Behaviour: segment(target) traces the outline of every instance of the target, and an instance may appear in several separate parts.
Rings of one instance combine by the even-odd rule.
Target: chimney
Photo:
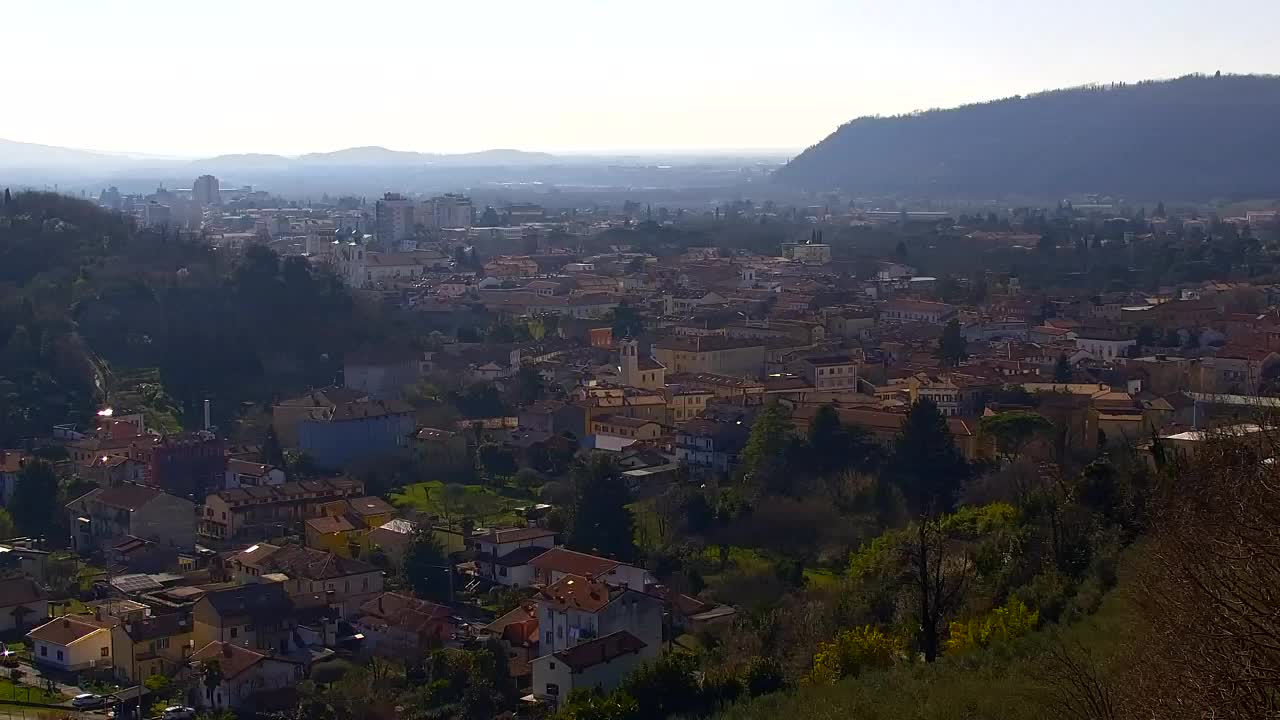
[[[224,657],[230,658],[232,655],[232,647],[230,643],[223,643],[222,648],[222,653]]]
[[[63,622],[62,626],[65,628],[69,628],[70,624],[69,619],[68,619],[64,616]]]
[[[208,432],[211,428],[210,405],[210,400],[206,399],[203,402],[203,409],[204,429]]]

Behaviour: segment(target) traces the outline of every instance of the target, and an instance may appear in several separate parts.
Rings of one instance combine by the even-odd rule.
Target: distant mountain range
[[[313,168],[431,167],[524,166],[555,163],[558,157],[545,153],[503,149],[461,154],[438,154],[398,151],[376,146],[358,147],[323,153],[310,153],[295,157],[269,154],[231,154],[196,160],[165,158],[127,154],[115,154],[20,142],[0,139],[0,168],[43,169],[78,169],[84,171],[128,170],[141,168],[174,170],[184,166],[195,172],[240,171],[286,171]]]
[[[1059,197],[1075,193],[1098,192],[1144,199],[1197,199],[1280,195],[1280,76],[1190,76],[1174,80],[1067,89],[897,117],[866,117],[852,120],[778,170],[773,179],[786,185],[816,191],[841,189],[852,193],[990,197],[1020,194]]]

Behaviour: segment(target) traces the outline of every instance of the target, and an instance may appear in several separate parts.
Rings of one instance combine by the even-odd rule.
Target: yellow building
[[[139,619],[125,619],[111,629],[112,662],[116,679],[126,686],[141,685],[150,675],[172,676],[189,664],[189,659],[193,652],[193,624],[190,614],[179,612],[161,614]]]
[[[383,525],[395,517],[395,508],[380,498],[370,496],[332,502],[322,505],[320,517],[310,519],[305,524],[305,539],[307,547],[331,552],[342,557],[357,558],[366,556],[371,549],[370,531]]]
[[[678,373],[710,373],[749,378],[759,377],[764,372],[766,349],[762,341],[750,339],[737,339],[713,336],[705,337],[689,337],[671,336],[654,343],[654,356],[667,372]]]

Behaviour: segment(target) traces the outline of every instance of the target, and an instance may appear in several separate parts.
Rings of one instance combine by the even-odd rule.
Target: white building
[[[622,631],[582,643],[572,648],[542,656],[531,661],[533,680],[532,693],[535,697],[558,707],[576,689],[598,690],[604,694],[619,686],[624,679],[645,661],[648,648],[642,641],[625,631]]]
[[[170,206],[154,201],[149,201],[143,207],[143,224],[148,227],[163,227],[172,224],[172,211]]]
[[[487,534],[473,537],[466,542],[476,551],[476,567],[478,576],[489,580],[499,585],[511,587],[527,587],[533,584],[535,576],[531,561],[554,547],[555,532],[533,527],[494,531]]]
[[[563,651],[590,640],[623,631],[630,633],[644,643],[645,647],[638,652],[646,659],[658,656],[662,647],[663,603],[658,598],[621,586],[615,586],[583,577],[570,575],[541,590],[537,598],[541,653],[548,654]]]
[[[27,635],[32,641],[33,662],[38,666],[44,666],[64,671],[79,671],[99,667],[108,667],[112,665],[110,628],[114,621],[103,621],[87,616],[65,616],[54,619],[30,631]]]
[[[436,197],[425,203],[424,210],[429,211],[429,222],[423,223],[430,227],[438,229],[461,228],[466,229],[472,227],[473,207],[471,199],[463,195],[451,193]]]
[[[1127,338],[1123,340],[1081,337],[1076,337],[1076,345],[1078,349],[1088,353],[1097,360],[1108,361],[1127,356],[1128,348],[1136,345],[1136,340]]]

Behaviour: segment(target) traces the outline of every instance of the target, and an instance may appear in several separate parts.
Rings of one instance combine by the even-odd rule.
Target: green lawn
[[[513,508],[529,506],[537,501],[503,495],[489,487],[478,485],[464,485],[466,492],[455,507],[444,499],[444,483],[439,480],[404,486],[401,491],[391,494],[391,501],[396,507],[412,508],[453,521],[468,517],[483,525],[513,525],[522,519],[519,513],[513,512]]]
[[[834,572],[825,568],[805,568],[803,572],[806,580],[810,586],[820,588],[830,587],[836,585],[839,581],[840,576]]]
[[[34,702],[50,704],[59,703],[66,699],[59,693],[49,693],[43,688],[15,684],[9,679],[0,679],[0,701],[13,701]],[[5,669],[5,673],[10,672]]]

